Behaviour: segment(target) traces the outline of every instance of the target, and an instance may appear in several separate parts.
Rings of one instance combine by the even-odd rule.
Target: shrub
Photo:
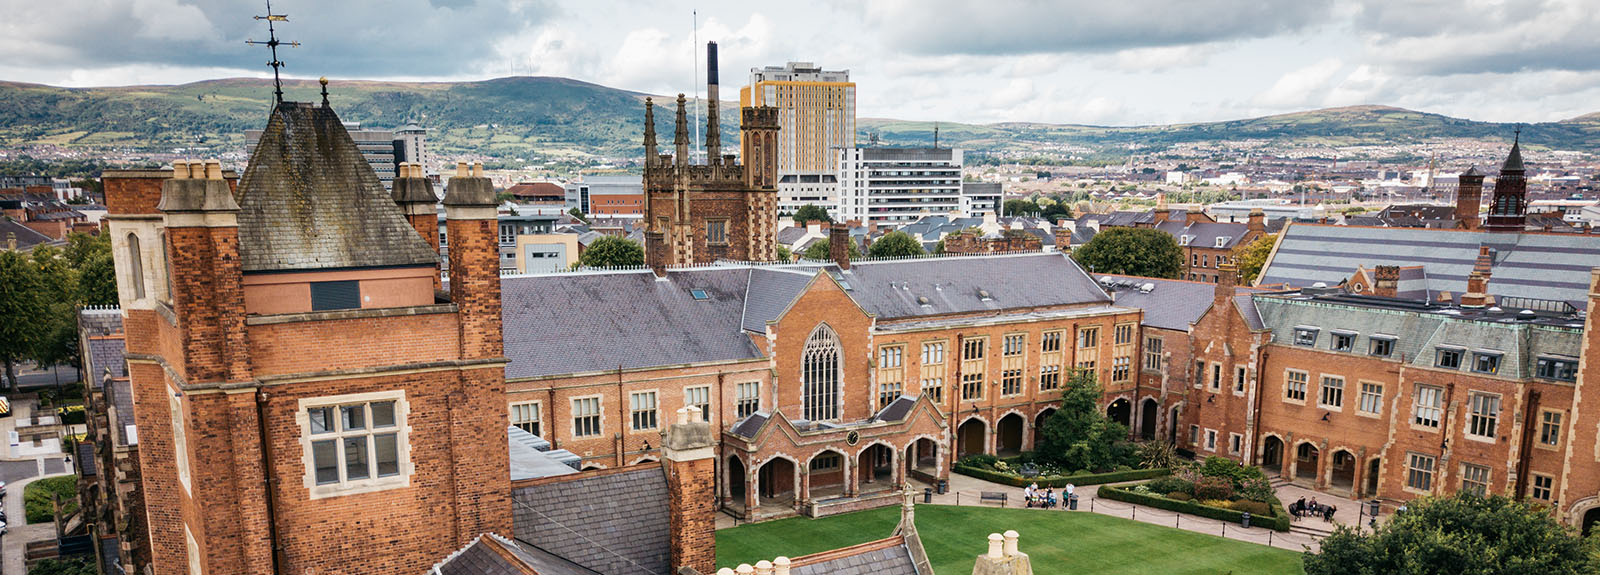
[[[1227,500],[1207,499],[1203,499],[1198,501],[1199,504],[1211,507],[1214,507],[1222,509],[1233,509],[1231,502]]]
[[[992,469],[999,460],[996,456],[984,454],[974,454],[963,458],[957,464],[973,467],[979,467],[988,469]]]
[[[1069,483],[1079,486],[1106,484],[1149,479],[1166,475],[1168,471],[1164,469],[1148,470],[1137,470],[1097,474],[1076,474],[1069,476],[1043,476],[1032,478],[1023,478],[1013,473],[1004,473],[980,467],[965,465],[965,459],[953,467],[954,472],[1001,484],[1022,487],[1035,483],[1041,488],[1048,487],[1060,488]]]
[[[1188,501],[1192,499],[1191,495],[1185,492],[1177,491],[1166,493],[1165,497],[1169,499],[1180,501]]]
[[[54,521],[54,507],[51,495],[59,496],[64,513],[70,513],[77,509],[76,475],[69,475],[35,480],[24,487],[24,498],[25,516],[27,523],[42,523]]]
[[[1229,500],[1233,498],[1234,491],[1232,482],[1228,478],[1220,477],[1203,477],[1194,483],[1194,494],[1196,498],[1201,499]]]
[[[1165,441],[1148,441],[1138,445],[1136,452],[1140,468],[1164,468],[1174,466],[1177,462],[1177,453],[1173,444]]]
[[[1143,505],[1164,510],[1180,512],[1233,523],[1238,523],[1242,518],[1242,511],[1206,506],[1194,501],[1178,500],[1137,493],[1131,490],[1112,486],[1101,486],[1098,491],[1098,496],[1107,499]],[[1258,516],[1252,512],[1252,525],[1284,532],[1290,531],[1291,517],[1282,510],[1281,506],[1273,505],[1269,516]]]
[[[1242,499],[1233,502],[1229,507],[1244,512],[1248,512],[1255,516],[1268,516],[1272,513],[1270,504],[1260,501]]]
[[[1176,477],[1163,477],[1151,481],[1146,484],[1153,491],[1159,493],[1165,493],[1180,492],[1186,494],[1192,493],[1194,487],[1192,483]]]
[[[1241,483],[1236,491],[1236,495],[1244,499],[1259,502],[1267,502],[1275,499],[1275,490],[1272,488],[1270,480],[1262,477],[1248,479]]]

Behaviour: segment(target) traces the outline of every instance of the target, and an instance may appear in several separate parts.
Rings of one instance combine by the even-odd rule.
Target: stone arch
[[[588,462],[583,462],[580,467],[580,471],[591,471],[608,469],[606,465],[600,463]]]
[[[1114,399],[1107,404],[1106,411],[1107,416],[1111,419],[1132,428],[1132,402],[1128,397],[1120,396]]]
[[[981,416],[974,415],[965,419],[957,426],[955,454],[957,458],[977,454],[983,454],[988,452],[988,444],[989,422]]]
[[[746,486],[748,482],[747,469],[743,458],[737,453],[733,453],[727,456],[724,468],[725,479],[724,484],[724,493],[726,500],[743,504],[746,496]]]
[[[1155,439],[1157,428],[1157,421],[1160,411],[1159,403],[1157,399],[1151,396],[1147,396],[1140,400],[1138,424],[1139,426],[1137,432],[1140,439],[1149,441]]]
[[[145,278],[142,252],[140,239],[136,233],[130,232],[126,236],[127,248],[127,260],[129,264],[128,275],[132,292],[132,299],[144,299],[146,295]]]
[[[922,476],[924,480],[936,480],[940,475],[942,464],[939,439],[926,434],[920,434],[911,438],[904,448],[902,458],[908,477],[914,473]]]
[[[1283,470],[1284,455],[1286,451],[1284,438],[1275,432],[1262,433],[1261,449],[1257,459],[1257,464],[1270,474],[1274,473],[1281,474]]]
[[[1327,466],[1327,472],[1326,485],[1332,490],[1347,490],[1352,498],[1357,492],[1357,486],[1355,481],[1361,461],[1357,454],[1357,450],[1341,445],[1330,448]]]
[[[1292,466],[1294,470],[1292,479],[1304,479],[1317,482],[1322,456],[1322,449],[1315,442],[1308,440],[1303,440],[1296,443],[1294,448]]]
[[[814,453],[806,460],[804,469],[805,496],[807,500],[845,494],[848,488],[848,479],[851,468],[852,456],[843,450],[835,447],[826,447]],[[832,455],[831,464],[818,469],[818,463],[829,463],[824,455]]]
[[[628,465],[639,465],[654,462],[659,462],[660,460],[657,456],[651,455],[641,455]]]
[[[842,343],[836,331],[826,322],[820,322],[811,332],[807,338],[801,353],[800,372],[802,407],[802,418],[809,421],[823,421],[839,419],[842,407],[842,386],[844,355]]]
[[[998,419],[995,425],[995,451],[997,455],[1008,456],[1020,454],[1024,447],[1023,443],[1027,425],[1026,420],[1022,413],[1013,409]]]
[[[1033,446],[1036,450],[1043,439],[1042,432],[1045,422],[1059,409],[1053,406],[1048,406],[1039,410],[1033,419]]]
[[[1591,496],[1579,499],[1569,507],[1567,515],[1568,523],[1580,529],[1580,533],[1585,537],[1600,530],[1600,498]]]
[[[751,499],[757,506],[762,501],[783,505],[793,505],[799,484],[799,464],[790,456],[783,454],[776,454],[764,459],[756,468],[756,491]]]
[[[896,447],[887,441],[880,439],[870,442],[858,450],[854,463],[854,468],[858,485],[857,494],[871,491],[885,491],[895,489],[900,482],[897,463],[899,451]]]

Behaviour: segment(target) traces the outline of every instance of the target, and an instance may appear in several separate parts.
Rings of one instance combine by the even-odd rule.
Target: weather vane
[[[273,14],[270,5],[270,0],[266,1],[267,14],[263,16],[254,16],[255,20],[267,20],[269,28],[269,40],[265,42],[255,41],[249,38],[245,44],[252,45],[264,45],[270,48],[272,58],[268,65],[273,68],[276,101],[281,104],[283,100],[283,93],[279,73],[279,69],[285,65],[278,57],[276,50],[279,45],[286,45],[292,47],[299,47],[299,42],[280,42],[275,35],[274,22],[288,22],[287,14]]]

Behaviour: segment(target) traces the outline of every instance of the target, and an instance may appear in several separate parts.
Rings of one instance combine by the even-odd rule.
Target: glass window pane
[[[362,405],[341,406],[343,430],[354,430],[365,429],[365,418]]]
[[[399,475],[397,437],[394,433],[374,436],[375,455],[377,467],[377,477],[383,477]]]
[[[381,428],[395,426],[395,402],[391,401],[385,402],[376,402],[371,404],[371,423],[374,428]]]
[[[344,438],[344,451],[346,475],[347,480],[365,479],[369,477],[369,469],[367,445],[367,437],[360,437]]]
[[[337,455],[335,441],[327,440],[313,442],[312,446],[313,452],[313,461],[317,485],[339,482]]]
[[[332,417],[331,408],[312,408],[308,410],[311,432],[315,434],[326,433],[333,431],[332,426]]]

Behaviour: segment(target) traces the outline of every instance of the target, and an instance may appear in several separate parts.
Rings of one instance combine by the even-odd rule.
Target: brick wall
[[[675,568],[690,567],[701,573],[715,572],[715,515],[716,511],[715,482],[715,458],[704,458],[699,460],[666,462],[670,493],[671,565]]]

